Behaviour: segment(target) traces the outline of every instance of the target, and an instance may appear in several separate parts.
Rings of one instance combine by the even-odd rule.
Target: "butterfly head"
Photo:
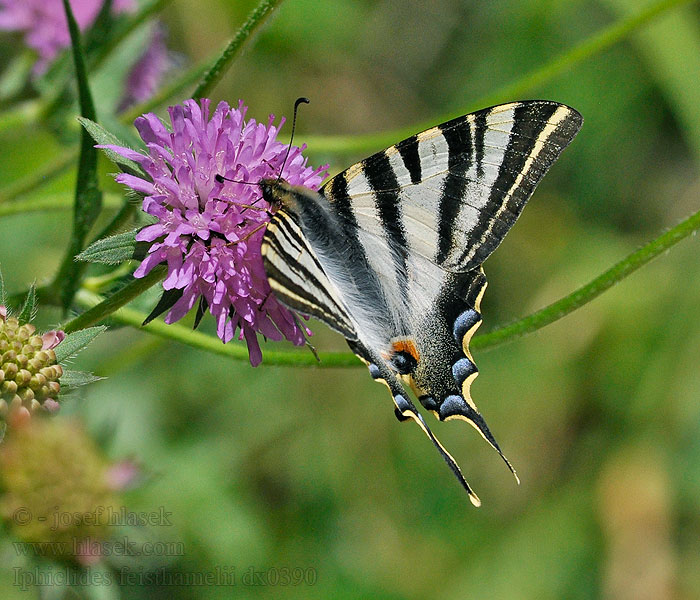
[[[274,210],[290,204],[291,188],[290,184],[284,180],[273,178],[265,178],[260,180],[259,185],[263,198],[270,206]]]
[[[283,209],[288,213],[298,216],[300,212],[300,204],[303,204],[314,201],[313,196],[314,192],[309,189],[302,186],[295,186],[284,180],[280,179],[267,178],[260,180],[259,184],[263,199],[269,204],[272,211]]]

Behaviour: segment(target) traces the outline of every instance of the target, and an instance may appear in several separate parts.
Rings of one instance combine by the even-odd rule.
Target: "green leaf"
[[[205,74],[191,97],[197,100],[207,96],[221,79],[246,42],[267,20],[277,6],[281,4],[282,0],[262,0],[249,15],[246,20],[228,44],[219,57]]]
[[[88,372],[68,370],[64,370],[63,374],[59,381],[62,389],[66,388],[70,390],[105,379],[105,377],[97,376]]]
[[[128,260],[132,259],[137,245],[135,238],[136,230],[134,230],[99,239],[86,248],[83,252],[76,256],[76,260],[87,262],[112,265],[119,264]]]
[[[27,295],[25,302],[18,317],[19,321],[22,323],[28,323],[32,321],[36,314],[36,304],[37,306],[36,289],[35,284],[32,284],[29,289]]]
[[[0,100],[5,101],[15,96],[21,92],[29,79],[33,65],[36,59],[34,52],[26,50],[10,61],[9,65],[5,67],[0,78]]]
[[[0,269],[0,305],[6,306],[6,298],[4,285],[4,281],[1,268]]]
[[[94,121],[80,116],[78,120],[93,140],[100,145],[115,145],[130,148],[126,143]],[[110,149],[106,148],[101,148],[105,155],[123,171],[133,175],[146,178],[148,177],[141,167],[135,162],[122,156]]]
[[[105,326],[96,326],[87,328],[68,334],[62,342],[55,347],[57,362],[61,362],[75,355],[89,344],[99,335],[107,329]]]
[[[87,131],[81,133],[81,145],[78,169],[74,210],[73,230],[68,250],[53,285],[59,289],[63,309],[67,310],[79,286],[86,264],[74,261],[74,256],[80,253],[83,248],[86,238],[92,226],[101,212],[102,196],[98,186],[97,169],[97,152]],[[80,40],[80,33],[68,0],[63,0],[70,33],[78,90],[81,115],[86,118],[96,122],[96,113],[88,82],[85,60]]]

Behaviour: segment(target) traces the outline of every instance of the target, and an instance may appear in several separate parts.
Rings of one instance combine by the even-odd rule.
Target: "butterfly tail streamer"
[[[453,407],[449,407],[451,414],[444,416],[441,410],[440,420],[445,421],[456,419],[464,420],[474,427],[489,444],[501,457],[515,478],[517,483],[520,484],[520,480],[513,466],[503,453],[481,414],[473,408],[465,401]]]
[[[411,419],[416,422],[438,451],[443,459],[467,493],[472,504],[477,507],[481,506],[481,501],[465,479],[460,468],[455,460],[432,432],[422,416],[408,397],[400,382],[381,360],[374,356],[372,352],[360,344],[349,342],[350,347],[357,356],[367,364],[371,375],[374,380],[387,386],[391,393],[395,408],[395,413],[399,421]]]
[[[403,394],[396,394],[392,393],[393,400],[396,406],[396,413],[400,420],[404,420],[410,418],[414,420],[420,427],[436,448],[446,463],[467,493],[472,504],[477,507],[481,506],[481,501],[469,485],[462,473],[460,468],[455,460],[434,435],[421,415],[410,400]]]

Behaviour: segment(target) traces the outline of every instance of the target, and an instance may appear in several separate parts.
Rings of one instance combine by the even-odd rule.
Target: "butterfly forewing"
[[[422,255],[446,270],[464,272],[481,264],[498,245],[519,215],[538,182],[579,130],[582,120],[580,114],[567,106],[547,101],[531,101],[506,104],[457,118],[418,134],[368,158],[340,174],[324,186],[324,191],[332,204],[336,199],[336,189],[348,195],[359,225],[368,234],[393,236],[392,230],[399,228],[410,252]]]

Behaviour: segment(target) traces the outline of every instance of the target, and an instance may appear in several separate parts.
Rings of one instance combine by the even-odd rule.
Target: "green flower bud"
[[[57,398],[60,392],[59,378],[63,375],[63,368],[56,363],[56,355],[52,348],[61,342],[65,335],[61,332],[50,332],[43,336],[36,334],[36,328],[28,323],[21,324],[17,318],[8,316],[5,307],[0,307],[0,421],[11,418],[13,414],[21,415],[23,419],[29,415],[42,409],[53,412],[58,408]]]

